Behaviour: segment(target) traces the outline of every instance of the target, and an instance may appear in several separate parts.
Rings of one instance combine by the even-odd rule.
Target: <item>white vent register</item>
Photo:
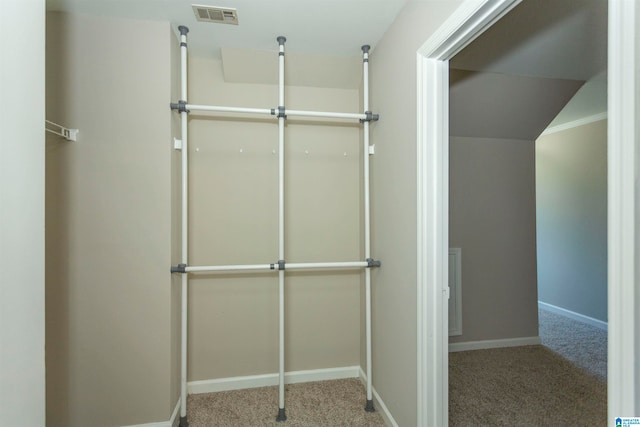
[[[238,21],[237,10],[234,8],[229,8],[200,5],[192,5],[196,19],[202,22],[220,23],[227,24],[238,25]]]

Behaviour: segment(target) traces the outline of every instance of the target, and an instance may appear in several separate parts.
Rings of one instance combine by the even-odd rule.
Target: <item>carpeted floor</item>
[[[560,425],[581,426],[606,426],[606,332],[546,311],[540,310],[540,336],[544,345],[449,353],[449,425],[453,427],[462,426],[543,426]],[[188,419],[191,427],[251,427],[264,426],[319,427],[324,426],[385,427],[379,412],[369,413],[364,412],[365,394],[364,385],[357,379],[340,380],[286,385],[287,423],[277,423],[277,386],[215,393],[188,395]]]
[[[601,380],[606,382],[607,378],[607,331],[559,315],[546,310],[539,310],[539,332],[542,344],[594,375]]]
[[[542,310],[540,316],[540,333],[543,345],[449,353],[449,426],[541,426],[560,425],[583,426],[605,426],[607,409],[606,396],[606,332]]]
[[[546,426],[559,425],[582,426],[606,426],[606,384],[582,370],[544,346],[527,346],[451,353],[449,367],[449,426]]]
[[[275,419],[278,411],[278,386],[205,394],[188,395],[188,419],[190,427],[210,427],[214,426],[227,427],[279,426],[294,427],[341,426],[368,427],[384,427],[385,424],[378,412],[368,413],[363,410],[366,400],[365,389],[359,379],[346,379],[298,384],[292,384],[285,387],[287,423],[277,423]]]

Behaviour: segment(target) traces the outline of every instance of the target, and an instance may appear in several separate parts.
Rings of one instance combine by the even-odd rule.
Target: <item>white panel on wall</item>
[[[453,336],[462,335],[462,321],[461,298],[461,248],[449,248],[449,286],[450,290],[449,303],[449,336]]]

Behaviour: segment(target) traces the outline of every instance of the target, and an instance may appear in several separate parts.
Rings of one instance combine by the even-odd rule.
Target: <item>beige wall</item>
[[[44,71],[45,47],[44,42],[45,0],[0,1],[0,91],[3,101],[0,107],[0,210],[0,267],[2,271],[0,288],[0,425],[43,426],[45,421],[45,318],[44,314],[45,244],[44,194],[45,190],[44,161],[45,78]]]
[[[607,120],[602,120],[593,123],[542,136],[536,142],[536,169],[539,300],[569,310],[606,322],[607,318]]]
[[[400,426],[417,425],[417,379],[416,244],[416,51],[455,9],[461,2],[409,2],[371,53],[371,110],[380,114],[380,121],[372,125],[372,141],[376,146],[376,154],[371,157],[372,213],[372,256],[382,261],[382,268],[372,270],[373,385]]]
[[[450,342],[460,342],[538,336],[537,311],[535,185],[535,145],[533,141],[483,138],[450,137],[450,188],[449,223],[450,247],[462,248],[462,336],[450,337]]]
[[[237,118],[206,117],[193,112],[190,116],[190,265],[263,264],[278,262],[277,217],[277,122],[273,117]],[[360,256],[360,150],[358,124],[317,123],[289,118],[285,132],[285,259],[290,262],[359,260]],[[190,281],[189,348],[189,381],[277,372],[277,274],[269,273],[194,275]],[[360,354],[360,272],[292,272],[286,274],[286,366],[286,371],[358,365]],[[189,103],[271,108],[277,105],[277,86],[264,84],[224,83],[221,62],[202,58],[190,58]],[[358,111],[358,90],[300,87],[286,87],[286,104],[289,108],[331,111]],[[271,66],[278,66],[275,55]]]
[[[115,426],[168,420],[177,401],[175,386],[171,387],[175,355],[172,348],[176,341],[173,328],[171,277],[167,271],[171,262],[172,225],[171,218],[171,114],[169,109],[171,77],[169,44],[174,42],[167,23],[102,18],[80,15],[49,14],[47,18],[47,117],[80,130],[77,143],[48,139],[46,149],[46,234],[47,394],[47,426]]]

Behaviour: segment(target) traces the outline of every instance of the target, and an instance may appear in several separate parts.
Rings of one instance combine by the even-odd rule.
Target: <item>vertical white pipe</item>
[[[366,336],[366,342],[367,398],[366,410],[373,410],[372,401],[372,364],[371,331],[371,272],[369,267],[365,271],[365,314]],[[365,259],[371,259],[370,246],[370,210],[369,177],[369,121],[365,119],[364,124],[363,153],[363,174],[364,208]],[[366,114],[369,110],[369,86],[368,69],[369,45],[362,46],[363,54],[363,106]]]
[[[284,413],[285,404],[284,387],[284,288],[284,270],[280,270],[279,273],[279,412],[277,420],[282,421],[286,420],[286,416]],[[284,123],[283,111],[279,111],[278,121],[279,131],[278,139],[279,165],[279,224],[278,228],[279,240],[279,261],[284,259],[285,255],[284,244]],[[279,66],[278,97],[278,105],[279,109],[284,107],[284,45],[286,38],[281,36],[277,38],[279,45]]]
[[[181,160],[181,170],[182,174],[181,179],[181,203],[182,207],[181,214],[182,218],[181,231],[181,263],[188,266],[188,144],[187,111],[181,111],[181,137],[182,141]],[[181,291],[181,408],[180,412],[181,416],[180,426],[187,425],[186,421],[187,409],[187,322],[188,274],[182,274]],[[181,96],[180,100],[186,103],[187,99],[187,47],[186,43],[187,39],[188,27],[180,26],[179,28],[181,36]]]

